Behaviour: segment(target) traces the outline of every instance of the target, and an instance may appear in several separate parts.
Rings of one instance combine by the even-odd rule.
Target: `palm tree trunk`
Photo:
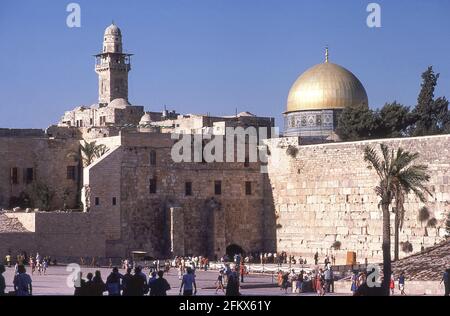
[[[395,235],[394,254],[394,261],[398,261],[399,259],[399,236],[400,224],[399,215],[397,212],[395,215]]]
[[[382,203],[383,221],[383,241],[382,245],[383,257],[383,276],[384,276],[382,285],[385,296],[389,296],[389,283],[391,275],[391,243],[390,236],[391,238],[390,229],[390,220],[389,203]]]

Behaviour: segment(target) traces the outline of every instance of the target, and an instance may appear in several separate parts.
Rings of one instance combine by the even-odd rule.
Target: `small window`
[[[76,180],[76,167],[74,166],[67,166],[67,179],[70,180]]]
[[[26,168],[25,176],[25,180],[26,184],[27,184],[31,183],[34,179],[34,169],[32,168]]]
[[[11,168],[11,183],[14,184],[18,184],[18,168],[14,167],[15,168]]]
[[[192,194],[192,182],[186,182],[185,185],[185,195],[187,196],[191,196]]]
[[[151,194],[155,194],[157,190],[157,183],[156,178],[153,178],[149,180],[149,193]]]
[[[253,184],[249,181],[246,181],[245,184],[245,194],[248,195],[252,195],[252,188],[251,184]]]
[[[95,204],[97,207],[100,203],[99,197],[95,197]]]
[[[152,166],[156,165],[156,151],[154,150],[153,149],[150,153],[150,165],[154,165]]]
[[[93,125],[93,120],[94,119],[90,118],[90,125]]]
[[[115,206],[117,204],[116,197],[113,197],[112,200],[112,205]]]
[[[215,193],[215,195],[221,195],[221,181],[215,181],[214,189]]]

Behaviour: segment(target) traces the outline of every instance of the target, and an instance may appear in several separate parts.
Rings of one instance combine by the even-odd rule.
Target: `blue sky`
[[[353,0],[349,1],[251,0],[159,0],[141,1],[85,0],[81,1],[46,0],[38,1],[2,0],[0,11],[0,97],[0,127],[29,128],[44,128],[58,121],[64,111],[79,105],[88,105],[97,102],[97,79],[92,55],[100,51],[103,31],[114,20],[122,30],[125,50],[135,54],[129,84],[129,97],[132,104],[145,105],[146,110],[161,110],[165,105],[182,113],[234,114],[236,108],[240,111],[246,110],[262,116],[274,116],[279,126],[290,86],[300,74],[313,65],[323,62],[324,46],[329,44],[331,61],[346,67],[358,76],[368,92],[370,107],[375,108],[394,100],[414,106],[420,86],[420,74],[431,64],[441,75],[437,95],[450,96],[450,18],[450,0],[395,0],[377,1],[381,6],[382,28],[368,28],[366,6],[373,1]],[[66,23],[66,5],[75,1],[81,5],[81,28],[67,28]]]

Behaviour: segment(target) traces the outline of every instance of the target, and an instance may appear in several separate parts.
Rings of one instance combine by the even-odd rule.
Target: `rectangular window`
[[[26,168],[25,171],[25,180],[26,184],[27,184],[31,183],[34,179],[34,169],[32,168]]]
[[[115,206],[117,201],[116,202],[116,197],[113,197],[112,200],[112,205]]]
[[[215,181],[214,189],[215,193],[215,195],[221,195],[221,181]]]
[[[192,194],[192,182],[186,182],[185,185],[185,195],[187,196],[191,196]]]
[[[253,184],[249,181],[246,181],[245,184],[245,194],[247,195],[251,195],[252,193],[252,188],[251,184]]]
[[[97,207],[100,203],[99,197],[95,197],[95,204]]]
[[[156,165],[156,151],[152,150],[150,153],[150,165],[154,165],[152,166]]]
[[[70,180],[76,180],[76,167],[74,166],[67,166],[67,179]]]
[[[18,184],[18,168],[14,167],[15,168],[11,168],[11,183],[14,184]]]
[[[157,183],[156,178],[153,178],[149,180],[149,190],[150,194],[155,194],[157,190]]]
[[[94,119],[90,118],[90,123],[91,127],[93,124],[93,120]]]

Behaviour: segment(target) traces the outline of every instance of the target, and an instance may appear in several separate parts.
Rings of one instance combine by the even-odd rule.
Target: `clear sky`
[[[113,21],[122,29],[125,50],[135,54],[129,81],[129,98],[132,103],[153,111],[162,110],[164,105],[181,113],[207,113],[224,115],[246,110],[261,116],[274,116],[280,126],[288,92],[296,77],[313,65],[323,62],[325,44],[330,46],[330,59],[352,71],[363,83],[368,93],[370,106],[375,109],[388,101],[395,101],[414,106],[420,86],[420,74],[431,64],[441,75],[437,94],[450,97],[450,0],[393,0],[377,1],[381,6],[381,28],[368,28],[366,6],[373,1],[354,0],[340,1],[260,0],[152,0],[148,1],[80,0],[76,1],[52,0],[31,1],[2,0],[0,8],[0,127],[29,128],[44,128],[58,121],[64,111],[79,105],[89,105],[97,102],[97,77],[94,71],[94,54],[101,51],[103,30]],[[72,1],[81,5],[81,28],[68,28],[66,7]]]

